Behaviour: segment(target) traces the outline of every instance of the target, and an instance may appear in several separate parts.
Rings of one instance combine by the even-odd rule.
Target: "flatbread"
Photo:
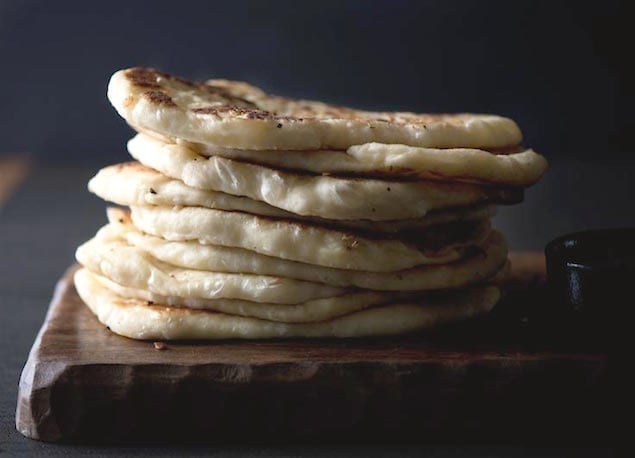
[[[337,296],[345,293],[344,289],[318,283],[265,275],[203,271],[178,267],[159,261],[141,250],[116,238],[107,230],[102,230],[96,237],[79,246],[76,251],[76,258],[83,266],[96,273],[124,286],[147,290],[166,296],[177,296],[210,299],[237,299],[258,302],[285,304],[296,304],[315,299]]]
[[[375,306],[397,301],[407,300],[408,296],[413,300],[414,296],[401,293],[381,293],[366,291],[361,292],[357,291],[333,297],[313,300],[292,305],[271,303],[256,302],[232,299],[202,299],[198,298],[160,295],[147,290],[126,287],[88,271],[90,275],[109,290],[122,297],[142,300],[152,304],[161,304],[172,307],[181,307],[213,311],[234,315],[288,323],[303,323],[323,321]]]
[[[522,200],[522,190],[517,188],[495,187],[463,183],[447,183],[438,181],[416,182],[400,182],[363,178],[347,178],[305,174],[275,169],[214,156],[207,158],[182,145],[164,143],[147,137],[134,137],[128,144],[129,153],[140,162],[166,175],[179,180],[194,188],[211,190],[239,196],[245,196],[298,215],[311,216],[336,220],[364,220],[379,221],[420,218],[432,210],[447,209],[494,203],[515,203]]]
[[[346,152],[360,164],[394,174],[398,173],[419,178],[470,182],[525,187],[535,184],[546,171],[548,164],[544,157],[529,149],[514,153],[495,155],[483,150],[462,148],[458,149],[436,149],[398,145],[389,145],[378,143],[370,143],[362,145],[353,146]]]
[[[110,223],[109,230],[130,244],[157,259],[166,263],[185,268],[218,272],[238,272],[274,276],[316,282],[341,287],[356,287],[374,290],[391,291],[415,291],[462,287],[489,279],[504,264],[507,254],[507,250],[504,238],[499,232],[493,231],[483,245],[475,249],[468,250],[464,257],[449,263],[420,266],[395,272],[371,272],[328,268],[267,256],[245,249],[212,245],[202,245],[196,241],[173,242],[139,232],[130,222],[128,212],[117,209],[109,209],[108,216]]]
[[[304,151],[265,151],[245,150],[185,142],[177,139],[176,143],[181,144],[204,156],[216,156],[263,165],[270,167],[344,176],[363,176],[394,180],[398,178],[419,179],[492,184],[525,187],[536,183],[547,169],[547,162],[543,157],[530,149],[522,149],[506,154],[494,154],[484,150],[464,148],[453,148],[447,149],[414,147],[403,145],[374,143],[352,146],[345,151],[330,150]],[[136,148],[141,148],[144,142],[151,149],[152,139],[147,140],[148,135],[138,134],[134,141],[140,144]]]
[[[403,304],[374,307],[326,321],[315,323],[290,324],[193,309],[169,307],[162,305],[150,305],[144,300],[121,297],[98,282],[83,268],[75,273],[75,286],[80,297],[104,325],[117,334],[136,339],[155,339],[168,340],[191,339],[252,339],[306,337],[356,337],[401,334],[427,329],[440,324],[462,320],[489,312],[500,297],[499,288],[492,286],[480,287],[465,291],[440,295],[421,304]]]
[[[196,241],[205,244],[242,248],[269,256],[327,267],[378,272],[392,272],[430,263],[440,263],[439,259],[452,260],[460,258],[466,246],[481,245],[491,230],[489,220],[460,225],[458,234],[451,234],[448,226],[436,226],[418,235],[416,247],[413,242],[387,238],[370,238],[354,232],[345,232],[317,226],[310,226],[297,222],[277,220],[236,212],[230,212],[198,207],[167,207],[131,206],[131,215],[134,225],[143,232],[171,241]]]
[[[244,212],[257,215],[281,218],[293,218],[294,214],[269,205],[263,202],[244,197],[208,190],[202,190],[185,185],[182,181],[171,178],[137,162],[127,162],[104,167],[88,182],[88,189],[95,194],[104,199],[120,205],[200,206],[215,209]]]
[[[180,206],[199,206],[222,210],[238,211],[257,215],[290,220],[297,220],[309,224],[330,225],[336,227],[392,233],[400,231],[421,229],[432,225],[460,221],[468,221],[491,218],[495,213],[495,205],[481,205],[448,210],[434,211],[421,218],[378,222],[363,220],[330,220],[314,217],[304,217],[272,206],[260,201],[219,192],[194,188],[186,185],[179,180],[170,178],[137,162],[128,162],[102,168],[89,182],[88,189],[104,199],[125,206],[137,205]]]
[[[520,130],[512,120],[494,115],[461,114],[441,115],[388,112],[372,112],[356,110],[310,101],[273,97],[247,90],[248,85],[226,81],[222,82],[195,83],[147,68],[132,68],[116,72],[111,78],[108,87],[108,98],[118,112],[129,124],[175,138],[225,147],[257,150],[268,149],[293,150],[345,149],[353,145],[375,142],[439,148],[462,147],[499,147],[519,144],[521,140]]]

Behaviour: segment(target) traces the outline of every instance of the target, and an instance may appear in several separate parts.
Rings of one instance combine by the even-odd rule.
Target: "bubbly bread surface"
[[[339,287],[353,287],[381,291],[421,291],[461,287],[490,279],[506,261],[507,249],[503,235],[494,230],[482,244],[470,248],[454,261],[423,265],[393,272],[373,272],[361,270],[338,269],[297,262],[260,254],[247,249],[207,244],[201,244],[197,241],[168,241],[162,238],[142,233],[131,224],[125,211],[112,208],[109,212],[110,224],[101,229],[93,241],[87,245],[93,247],[91,254],[83,255],[92,259],[92,270],[115,280],[121,276],[110,275],[100,266],[103,262],[99,253],[105,251],[105,258],[113,257],[104,243],[115,241],[129,246],[123,248],[132,252],[135,258],[140,257],[143,265],[156,263],[152,259],[168,265],[203,272],[246,274],[255,274],[268,278],[296,279]],[[151,270],[145,269],[145,282],[156,281],[155,276],[150,276]],[[114,258],[108,265],[120,263],[119,258]],[[119,283],[128,284],[125,276]]]
[[[157,260],[138,248],[116,239],[109,240],[102,236],[84,243],[77,249],[76,256],[82,265],[94,272],[125,286],[147,290],[167,296],[192,297],[210,299],[238,299],[259,302],[294,304],[314,299],[336,296],[345,293],[344,289],[323,284],[267,275],[229,272],[209,272],[178,267]]]
[[[243,196],[298,215],[335,220],[359,220],[380,221],[422,218],[432,211],[501,203],[517,203],[523,199],[522,188],[506,186],[483,186],[478,184],[446,182],[437,180],[419,181],[399,181],[371,178],[318,175],[283,169],[273,169],[266,166],[238,161],[216,156],[204,157],[184,145],[163,143],[138,137],[128,143],[129,153],[141,163],[198,190],[209,190],[239,196]],[[192,192],[190,199],[199,198],[200,193]],[[100,196],[108,199],[107,193]]]
[[[366,234],[342,231],[290,221],[278,220],[236,212],[222,211],[198,207],[186,207],[178,208],[166,207],[132,206],[131,215],[134,225],[143,232],[171,241],[184,241],[195,240],[202,244],[218,245],[245,249],[269,256],[332,268],[386,272],[401,270],[424,264],[437,264],[444,260],[458,259],[467,247],[482,244],[492,230],[488,220],[457,224],[451,232],[449,227],[429,227],[415,239],[409,240],[391,237],[370,237]]]
[[[75,273],[75,284],[79,295],[102,323],[116,333],[130,338],[175,340],[194,339],[249,339],[307,337],[358,337],[403,334],[429,328],[440,324],[462,320],[489,312],[500,298],[500,290],[494,286],[483,286],[437,296],[415,303],[388,304],[351,313],[328,320],[312,323],[285,323],[191,308],[174,307],[163,304],[149,304],[147,300],[130,297],[123,297],[106,287],[84,268]]]
[[[378,221],[345,219],[335,220],[313,216],[299,215],[273,206],[261,201],[216,191],[192,187],[175,178],[171,178],[151,168],[136,162],[127,162],[106,167],[102,169],[89,181],[88,188],[93,193],[106,200],[119,205],[126,206],[134,205],[139,206],[197,206],[220,210],[235,211],[262,216],[296,221],[324,226],[329,226],[368,232],[381,232],[392,233],[410,229],[421,229],[436,225],[454,222],[479,220],[493,217],[497,211],[495,205],[487,203],[431,210],[421,217]]]
[[[396,293],[388,294],[369,291],[353,291],[337,296],[319,299],[315,299],[295,304],[285,304],[249,301],[237,299],[209,299],[193,297],[167,296],[155,293],[150,290],[126,287],[91,272],[92,276],[105,287],[119,296],[144,300],[150,305],[157,304],[162,304],[166,306],[210,311],[234,315],[288,323],[306,323],[323,321],[364,309],[396,301],[406,300],[414,298],[413,294]]]
[[[394,144],[370,143],[352,146],[345,150],[287,151],[262,151],[227,148],[176,140],[176,144],[194,151],[204,157],[220,157],[278,168],[341,176],[372,177],[391,180],[406,179],[414,180],[418,179],[493,184],[524,187],[536,183],[547,169],[547,160],[533,150],[520,147],[503,153],[494,154],[490,151],[472,148],[428,148]],[[150,154],[163,144],[175,144],[168,139],[162,138],[156,134],[150,135],[140,133],[129,142],[129,150],[140,152],[146,149]]]
[[[370,112],[316,102],[271,96],[245,83],[213,80],[203,83],[190,81],[151,69],[138,67],[119,71],[112,76],[108,88],[108,98],[121,116],[133,126],[173,138],[225,147],[258,150],[274,149],[279,150],[345,149],[351,146],[373,142],[437,148],[466,147],[504,147],[518,145],[522,138],[518,126],[510,119],[493,115],[465,114],[422,114],[403,112]]]

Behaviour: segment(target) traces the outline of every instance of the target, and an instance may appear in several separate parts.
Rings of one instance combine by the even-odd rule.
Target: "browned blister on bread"
[[[219,146],[259,150],[266,149],[288,150],[345,149],[351,146],[373,142],[428,147],[505,147],[518,145],[521,140],[521,132],[512,120],[500,116],[471,114],[421,114],[405,112],[373,112],[331,105],[319,102],[271,96],[244,83],[212,80],[205,83],[189,81],[147,68],[133,68],[116,72],[110,80],[108,95],[111,102],[129,124],[173,138]]]

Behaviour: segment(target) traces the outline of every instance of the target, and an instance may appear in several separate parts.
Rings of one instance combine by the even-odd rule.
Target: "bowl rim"
[[[635,227],[629,227],[607,228],[585,230],[568,233],[557,237],[549,242],[545,248],[545,255],[554,254],[578,247],[571,245],[595,240],[618,241],[615,237],[619,235],[626,236],[631,235],[635,242]]]

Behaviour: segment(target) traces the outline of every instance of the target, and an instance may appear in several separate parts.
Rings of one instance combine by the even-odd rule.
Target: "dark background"
[[[502,1],[451,0],[441,1],[191,1],[9,1],[1,0],[0,9],[0,151],[26,152],[55,163],[84,161],[104,163],[125,159],[124,141],[132,134],[105,99],[107,79],[116,69],[143,64],[192,78],[220,77],[247,80],[276,93],[332,101],[365,108],[439,112],[466,111],[499,113],[514,118],[525,132],[525,141],[552,161],[562,159],[609,160],[626,158],[630,145],[628,135],[635,127],[632,114],[632,25],[626,2]]]

